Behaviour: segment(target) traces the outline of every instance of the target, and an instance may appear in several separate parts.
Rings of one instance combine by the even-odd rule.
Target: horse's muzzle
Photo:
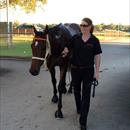
[[[37,76],[39,73],[40,72],[36,70],[34,71],[29,70],[29,71],[33,76]]]

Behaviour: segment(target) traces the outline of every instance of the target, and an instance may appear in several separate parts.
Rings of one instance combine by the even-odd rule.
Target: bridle
[[[47,34],[47,38],[39,38],[35,37],[34,40],[46,41],[47,42],[46,49],[47,50],[45,56],[45,58],[39,57],[37,57],[33,56],[32,59],[43,61],[45,61],[48,54],[48,53],[51,54],[50,47],[50,43],[48,35]]]
[[[45,59],[46,58],[37,57],[33,56],[32,59],[44,61]],[[39,38],[35,37],[34,40],[46,41],[46,39],[44,38]]]
[[[45,59],[46,58],[36,57],[33,56],[32,59],[44,61]]]

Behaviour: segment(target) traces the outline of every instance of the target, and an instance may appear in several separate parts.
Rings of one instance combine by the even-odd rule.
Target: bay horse
[[[59,24],[49,28],[47,24],[45,28],[43,31],[37,31],[35,27],[34,28],[33,26],[35,35],[33,41],[31,45],[32,53],[32,60],[30,70],[29,70],[31,74],[35,76],[39,74],[42,64],[46,65],[51,75],[51,79],[53,87],[53,93],[52,102],[57,103],[58,101],[58,109],[55,113],[55,117],[58,118],[63,118],[63,114],[61,110],[62,108],[62,94],[67,92],[65,85],[66,87],[66,74],[68,67],[69,63],[70,55],[69,55],[64,58],[62,56],[62,52],[64,48],[69,42],[73,35],[80,32],[80,30],[79,25],[74,23],[72,24],[63,24],[61,23]],[[60,77],[58,85],[58,88],[59,96],[57,96],[56,78],[55,76],[56,72],[55,67],[58,66],[59,66],[60,73]],[[72,85],[71,83],[69,90],[72,91]]]

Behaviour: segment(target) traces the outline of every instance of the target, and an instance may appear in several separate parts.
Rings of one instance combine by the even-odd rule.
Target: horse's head
[[[32,53],[32,61],[31,65],[30,70],[29,70],[31,74],[35,76],[39,74],[41,65],[43,64],[46,51],[46,36],[43,32],[37,31],[35,27],[33,28],[34,30],[35,35],[31,45]]]
[[[38,32],[34,26],[34,30],[35,36],[31,45],[32,51],[32,55],[33,55],[32,59],[32,63],[30,69],[30,73],[33,75],[38,75],[40,71],[40,68],[44,61],[45,55],[46,55],[48,51],[47,49],[49,45],[50,54],[54,55],[55,56],[60,56],[64,48],[69,42],[69,41],[73,35],[79,32],[78,30],[77,32],[75,28],[68,25],[66,26],[62,24],[59,24],[53,27],[48,27],[47,25],[43,32]],[[76,27],[79,28],[79,26]]]

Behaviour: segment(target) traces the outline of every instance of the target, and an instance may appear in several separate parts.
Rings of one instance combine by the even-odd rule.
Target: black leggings
[[[72,83],[74,87],[74,93],[76,105],[77,111],[80,111],[80,124],[82,125],[86,125],[87,121],[88,111],[89,113],[90,102],[91,88],[91,84],[93,79],[94,73],[94,68],[84,69],[71,68],[72,82]]]

